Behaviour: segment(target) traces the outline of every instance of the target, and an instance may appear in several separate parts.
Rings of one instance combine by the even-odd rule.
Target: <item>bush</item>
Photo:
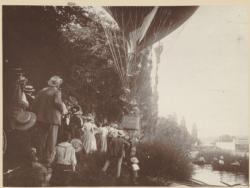
[[[191,146],[191,138],[186,129],[177,125],[173,122],[166,119],[163,119],[157,127],[154,133],[153,138],[150,142],[146,141],[142,142],[138,147],[138,156],[140,160],[141,172],[140,170],[141,176],[159,177],[158,178],[162,177],[176,179],[187,179],[191,177],[192,173],[192,167],[189,156],[188,154]]]
[[[140,164],[141,168],[140,174],[143,176],[160,177],[158,178],[163,177],[177,179],[188,179],[191,175],[192,171],[192,167],[188,158],[181,152],[175,149],[174,147],[168,148],[163,144],[157,143],[152,144],[146,143],[142,143],[138,148],[138,156],[140,160]]]

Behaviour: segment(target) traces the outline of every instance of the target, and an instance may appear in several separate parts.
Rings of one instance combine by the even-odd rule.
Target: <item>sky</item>
[[[249,117],[248,85],[249,57],[247,22],[247,8],[242,6],[203,6],[198,9],[189,20],[171,34],[160,41],[164,48],[161,57],[158,74],[159,78],[158,88],[159,96],[159,115],[164,116],[175,113],[179,121],[184,117],[186,121],[187,128],[190,130],[195,122],[198,130],[198,136],[203,137],[218,136],[223,134],[240,135],[248,135]]]

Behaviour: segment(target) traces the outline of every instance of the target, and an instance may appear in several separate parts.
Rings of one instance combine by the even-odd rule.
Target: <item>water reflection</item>
[[[248,187],[249,183],[248,177],[240,173],[236,173],[221,171],[213,171],[212,166],[210,165],[206,165],[202,166],[194,165],[194,173],[192,177],[193,178],[195,179],[211,185],[225,186],[226,185],[220,182],[224,182],[231,185],[236,184],[240,184]]]

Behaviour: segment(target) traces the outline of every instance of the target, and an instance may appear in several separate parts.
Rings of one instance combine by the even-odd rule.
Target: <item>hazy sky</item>
[[[249,123],[248,118],[249,112],[248,103],[248,63],[249,61],[247,35],[247,8],[234,6],[205,6],[199,8],[195,13],[183,26],[167,37],[162,40],[164,48],[159,69],[159,83],[158,87],[159,95],[159,109],[160,115],[165,116],[169,114],[176,113],[179,120],[184,117],[189,130],[195,122],[200,136],[216,136],[227,133],[237,135],[242,134],[247,136]]]

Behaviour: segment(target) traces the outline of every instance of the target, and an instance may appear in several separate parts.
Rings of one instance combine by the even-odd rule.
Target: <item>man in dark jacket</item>
[[[80,106],[75,106],[71,108],[72,112],[72,116],[71,114],[69,125],[70,123],[70,130],[72,138],[79,138],[81,129],[83,125],[83,121],[81,115],[82,117],[82,112]]]
[[[37,121],[38,141],[37,145],[38,155],[39,159],[46,163],[50,167],[53,152],[57,143],[58,129],[61,124],[61,118],[62,114],[66,114],[67,110],[64,103],[62,101],[61,93],[60,89],[59,89],[63,81],[59,76],[52,76],[48,82],[48,86],[39,91],[34,101],[33,106],[33,110],[37,116]]]

